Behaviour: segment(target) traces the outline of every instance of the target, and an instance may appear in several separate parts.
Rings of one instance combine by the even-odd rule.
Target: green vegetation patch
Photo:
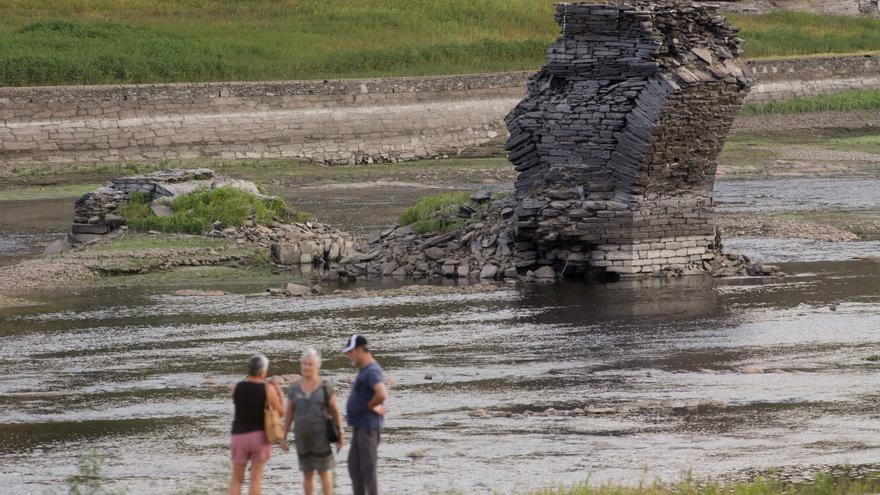
[[[201,236],[185,235],[162,236],[134,233],[125,235],[104,243],[97,244],[91,247],[89,251],[102,252],[127,252],[154,249],[199,248],[219,248],[225,246],[226,240]]]
[[[544,62],[547,48],[560,32],[553,18],[555,0],[301,0],[219,1],[191,0],[6,0],[0,3],[0,86],[27,85],[307,79],[354,77],[410,76],[538,69]],[[880,20],[786,12],[751,16],[730,16],[733,24],[741,27],[746,57],[755,58],[880,51]]]
[[[207,232],[215,221],[220,221],[226,227],[242,227],[251,216],[256,223],[267,225],[273,221],[286,222],[307,220],[309,215],[291,210],[281,198],[261,199],[247,192],[234,188],[217,188],[219,189],[199,191],[175,198],[170,205],[172,215],[161,217],[154,214],[150,207],[151,202],[149,196],[135,192],[126,204],[120,206],[119,211],[125,218],[130,230],[143,232],[153,230],[161,232],[199,234]]]
[[[728,15],[729,20],[736,26],[741,28],[740,35],[745,41],[743,48],[746,57],[751,59],[760,58],[785,57],[825,54],[837,54],[856,53],[880,50],[880,20],[862,17],[834,16],[802,12],[784,11],[777,11],[760,15]]]
[[[13,31],[0,34],[0,85],[11,86],[57,84],[129,83],[155,81],[220,80],[231,78],[234,73],[229,54],[242,51],[240,47],[223,43],[121,23],[100,21],[72,21],[50,20],[31,23]]]
[[[749,103],[743,106],[740,112],[741,115],[755,115],[789,113],[799,113],[831,111],[871,110],[880,108],[880,90],[871,89],[866,90],[851,91],[842,93],[781,101],[776,101],[761,103]]]
[[[436,233],[450,231],[465,225],[468,220],[457,217],[460,206],[467,205],[477,211],[476,216],[485,212],[486,207],[470,200],[470,193],[464,192],[445,192],[419,198],[414,205],[406,209],[398,218],[398,225],[403,226],[411,225],[414,231],[419,234]]]
[[[86,2],[79,0],[8,0],[0,3],[0,86],[23,85],[175,82],[221,80],[316,79],[322,78],[443,74],[532,69],[541,66],[547,47],[559,32],[553,18],[553,0],[364,0],[356,1],[296,0],[265,0],[249,2],[182,0],[98,0]]]
[[[100,184],[70,184],[66,185],[36,186],[5,189],[0,190],[0,201],[21,201],[75,198],[100,187]]]
[[[863,135],[865,136],[842,137],[829,139],[824,145],[829,149],[851,151],[856,151],[868,153],[880,154],[880,135]]]

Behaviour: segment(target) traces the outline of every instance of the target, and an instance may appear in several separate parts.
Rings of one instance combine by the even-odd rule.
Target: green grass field
[[[775,101],[763,103],[749,103],[743,106],[740,112],[741,115],[754,115],[788,113],[796,113],[832,111],[872,110],[880,108],[880,90],[871,90],[848,91],[836,94],[781,101]]]
[[[0,1],[0,86],[243,80],[318,79],[322,78],[445,74],[537,69],[543,62],[545,50],[559,31],[552,17],[554,0],[248,0],[13,0]],[[880,50],[880,20],[863,20],[784,12],[752,17],[734,16],[734,23],[742,26],[748,58]]]

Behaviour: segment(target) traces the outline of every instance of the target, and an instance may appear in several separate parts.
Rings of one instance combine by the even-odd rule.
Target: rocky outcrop
[[[328,273],[327,277],[352,279],[385,276],[405,278],[452,278],[493,280],[516,276],[519,268],[524,272],[534,264],[528,251],[518,250],[513,237],[512,212],[513,200],[494,201],[484,213],[474,217],[464,226],[447,232],[420,235],[413,231],[411,226],[397,227],[386,230],[360,249],[359,253],[342,260],[339,268]],[[483,195],[475,194],[484,201],[491,201]]]
[[[74,223],[71,229],[74,243],[95,239],[87,236],[102,235],[112,232],[125,224],[125,219],[118,213],[118,208],[136,193],[141,193],[152,199],[152,209],[159,216],[170,214],[169,204],[175,197],[205,189],[215,189],[223,187],[231,187],[241,189],[259,197],[263,197],[254,183],[216,175],[212,169],[175,169],[156,172],[142,175],[125,177],[111,180],[105,186],[84,195],[75,202]]]
[[[221,176],[210,169],[176,169],[111,180],[108,184],[81,197],[75,204],[75,221],[68,236],[52,244],[46,254],[54,255],[64,251],[68,244],[86,244],[102,239],[105,235],[125,227],[126,220],[120,213],[119,207],[131,198],[134,193],[142,193],[152,200],[150,206],[156,216],[172,215],[170,204],[175,197],[200,191],[228,187],[240,189],[260,198],[267,199],[253,182]],[[240,243],[253,243],[269,250],[273,261],[281,265],[322,265],[335,262],[354,253],[355,242],[351,235],[316,222],[296,222],[286,223],[274,222],[270,225],[263,225],[249,219],[242,227],[227,227],[216,221],[206,235],[210,237],[227,239]]]
[[[712,195],[718,153],[751,84],[739,60],[741,40],[714,7],[676,1],[658,2],[634,1],[626,4],[602,5],[572,3],[558,4],[556,17],[563,34],[548,50],[546,66],[529,80],[527,97],[506,117],[511,136],[506,147],[517,172],[514,240],[536,253],[538,263],[550,263],[557,272],[605,271],[621,275],[651,274],[669,268],[676,270],[699,270],[717,251]]]
[[[271,245],[271,256],[273,261],[282,265],[307,265],[314,264],[325,265],[337,262],[355,253],[355,242],[351,235],[315,222],[283,224],[269,230],[268,236],[273,241]]]

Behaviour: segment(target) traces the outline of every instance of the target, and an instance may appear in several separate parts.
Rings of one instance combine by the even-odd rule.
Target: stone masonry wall
[[[293,82],[36,88],[0,88],[0,163],[47,161],[60,163],[105,161],[213,158],[299,158],[328,163],[366,163],[417,159],[449,153],[495,139],[504,131],[503,116],[521,95],[524,74],[504,74],[448,77],[336,81],[297,81]]]
[[[753,61],[746,61],[751,77],[756,81],[746,101],[771,101],[823,95],[855,90],[880,88],[880,54],[859,56],[808,58]]]
[[[305,81],[14,88],[0,88],[0,166],[39,162],[54,163],[140,161],[206,158],[300,158],[329,163],[359,163],[413,159],[450,154],[506,136],[503,118],[523,97],[528,73],[513,72],[500,74],[328,81]],[[758,81],[747,100],[762,101],[832,93],[853,89],[880,88],[880,55],[747,62],[749,73]]]
[[[624,275],[659,272],[670,267],[683,270],[708,264],[719,248],[715,239],[712,199],[717,155],[751,84],[745,66],[739,62],[741,40],[712,7],[677,1],[656,2],[633,1],[626,5],[558,4],[556,17],[563,33],[547,52],[547,64],[529,80],[527,97],[507,116],[509,158],[518,171],[515,241],[533,245],[536,262],[557,265],[564,275],[597,269]]]

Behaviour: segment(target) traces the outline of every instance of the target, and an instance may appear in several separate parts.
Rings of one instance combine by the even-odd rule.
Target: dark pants
[[[354,495],[378,495],[377,478],[377,451],[380,440],[380,429],[354,428],[351,443],[348,459],[348,470],[351,478]]]

